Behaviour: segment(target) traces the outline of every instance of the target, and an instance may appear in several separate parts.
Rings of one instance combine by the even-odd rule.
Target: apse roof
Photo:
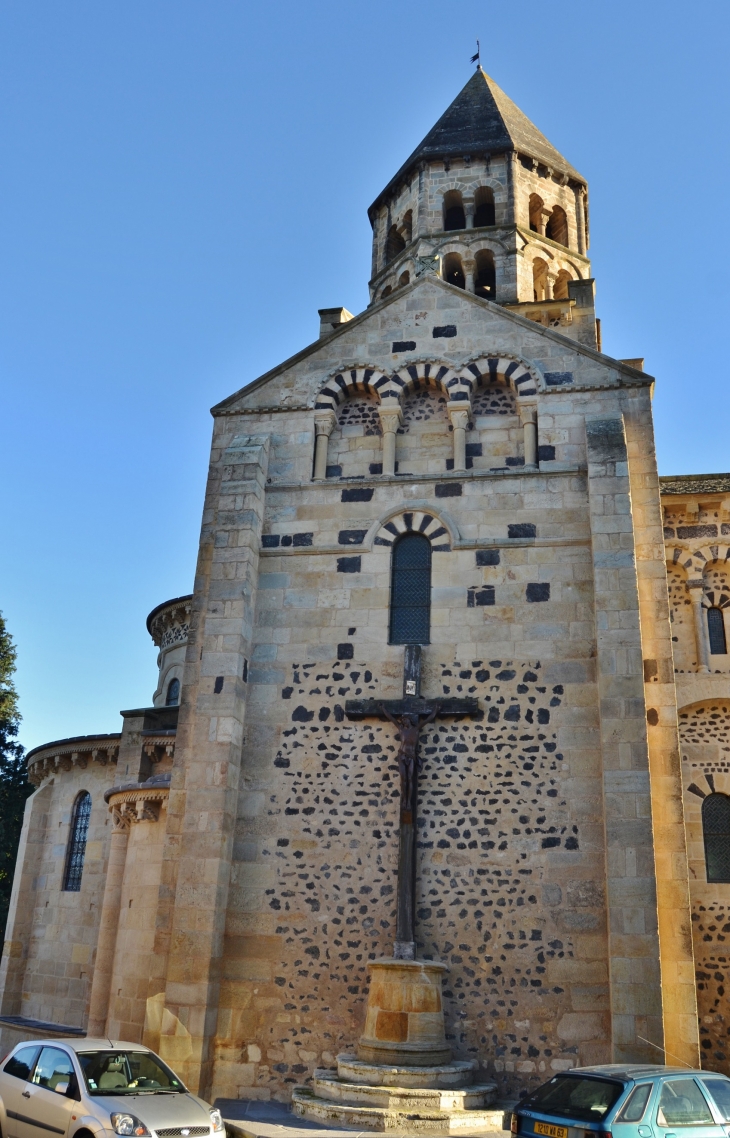
[[[516,105],[482,69],[478,69],[445,112],[394,176],[370,208],[375,209],[381,201],[414,166],[423,161],[517,151],[534,158],[557,171],[581,182],[586,181],[565,159]]]
[[[659,478],[660,493],[677,495],[688,494],[705,494],[727,492],[730,488],[730,473],[718,473],[714,474],[706,474],[675,476],[663,476]]]

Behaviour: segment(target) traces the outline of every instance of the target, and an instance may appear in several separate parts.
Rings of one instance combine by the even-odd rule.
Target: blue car
[[[654,1065],[608,1064],[569,1070],[554,1077],[521,1102],[512,1116],[511,1132],[526,1138],[638,1138],[730,1138],[730,1079],[723,1075],[705,1071]]]

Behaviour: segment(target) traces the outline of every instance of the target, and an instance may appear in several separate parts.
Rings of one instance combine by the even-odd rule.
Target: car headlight
[[[135,1138],[150,1138],[150,1133],[145,1124],[134,1115],[127,1113],[112,1113],[110,1117],[112,1127],[116,1134],[124,1136],[135,1136]]]
[[[210,1109],[210,1115],[212,1128],[214,1133],[222,1133],[225,1131],[225,1127],[220,1110],[216,1109]]]

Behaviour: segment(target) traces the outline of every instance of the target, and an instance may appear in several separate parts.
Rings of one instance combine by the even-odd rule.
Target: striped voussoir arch
[[[688,573],[688,584],[692,581],[698,582],[702,580],[706,567],[714,563],[726,563],[730,561],[730,547],[726,544],[718,544],[704,547],[695,551],[685,560],[680,562]],[[707,608],[712,607],[725,608],[730,606],[730,595],[725,591],[711,588],[711,582],[705,582],[706,590],[702,599],[703,606]]]
[[[399,389],[392,384],[392,379],[377,368],[366,366],[360,366],[339,371],[326,380],[316,399],[315,410],[336,409],[338,405],[357,393],[373,394],[380,400],[394,395],[397,399]]]
[[[730,547],[726,544],[712,544],[696,550],[682,561],[682,557],[686,554],[685,550],[679,551],[681,555],[677,559],[677,551],[675,551],[675,559],[687,570],[689,579],[702,578],[706,566],[713,562],[726,562],[730,560]]]
[[[407,391],[415,391],[429,388],[443,391],[450,400],[457,399],[468,399],[468,394],[460,395],[454,393],[461,390],[463,386],[459,377],[450,366],[438,361],[414,361],[399,369],[391,378],[398,395]]]
[[[461,373],[461,380],[468,389],[469,395],[476,389],[501,380],[510,385],[518,396],[528,396],[535,395],[537,391],[535,377],[522,362],[506,357],[482,357],[465,365]]]
[[[374,540],[374,545],[391,547],[396,539],[405,533],[414,532],[422,534],[428,538],[431,543],[433,551],[451,551],[448,530],[444,527],[439,519],[426,511],[414,511],[400,513],[381,526]]]

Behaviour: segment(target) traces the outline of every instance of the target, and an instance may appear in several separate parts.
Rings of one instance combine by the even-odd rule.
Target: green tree
[[[3,940],[10,899],[14,871],[26,799],[34,791],[28,780],[23,748],[17,740],[20,717],[17,705],[17,695],[13,681],[15,669],[16,651],[11,637],[7,631],[4,619],[0,612],[0,928]]]

